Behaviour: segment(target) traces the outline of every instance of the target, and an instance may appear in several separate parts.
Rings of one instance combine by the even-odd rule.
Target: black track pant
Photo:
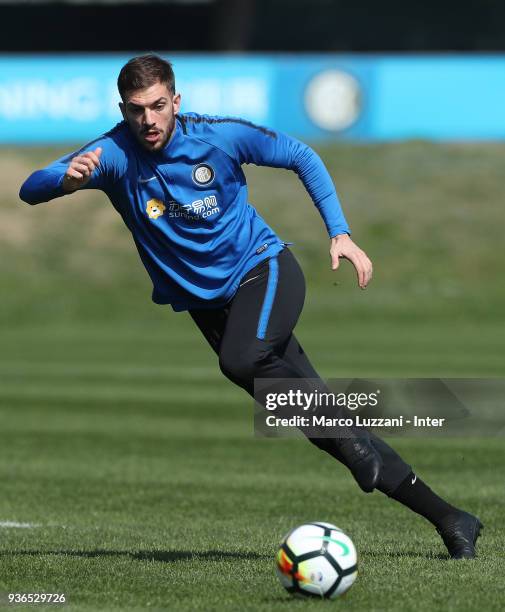
[[[219,358],[219,364],[222,371],[231,381],[243,388],[254,398],[254,378],[308,378],[315,379],[319,377],[293,333],[304,303],[305,293],[305,281],[300,267],[289,249],[285,248],[278,256],[265,260],[245,275],[235,296],[225,307],[214,309],[190,310],[191,316]],[[378,489],[387,494],[391,494],[411,472],[411,467],[404,462],[395,451],[369,431],[370,440],[382,457],[383,463],[382,477]],[[311,442],[335,457],[339,457],[336,451],[337,442],[333,439],[321,438],[310,438]]]

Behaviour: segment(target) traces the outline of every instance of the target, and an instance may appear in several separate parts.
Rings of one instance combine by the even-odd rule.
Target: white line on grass
[[[23,523],[12,521],[0,521],[0,528],[32,528],[39,527],[39,525],[38,524],[28,523]]]

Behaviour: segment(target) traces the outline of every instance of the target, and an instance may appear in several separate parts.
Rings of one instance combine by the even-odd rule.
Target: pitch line
[[[0,521],[0,528],[32,528],[39,527],[40,525],[32,523],[24,523],[12,521]]]

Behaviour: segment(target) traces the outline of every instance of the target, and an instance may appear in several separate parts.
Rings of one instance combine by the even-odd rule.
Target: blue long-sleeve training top
[[[323,218],[330,236],[350,232],[331,179],[322,161],[310,147],[291,137],[239,119],[215,117],[188,113],[178,115],[173,136],[162,150],[154,152],[144,149],[124,122],[80,149],[57,160],[44,169],[34,172],[21,187],[20,198],[30,204],[38,204],[66,194],[62,188],[63,177],[73,156],[99,147],[103,148],[99,165],[84,188],[100,189],[105,192],[131,232],[142,261],[153,283],[153,301],[159,304],[171,304],[175,311],[222,306],[233,297],[243,276],[261,261],[280,252],[285,245],[249,203],[246,179],[241,167],[245,163],[290,169],[297,173]]]

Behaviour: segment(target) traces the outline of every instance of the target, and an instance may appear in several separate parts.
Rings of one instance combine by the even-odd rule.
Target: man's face
[[[142,146],[150,151],[157,151],[164,147],[171,137],[175,126],[175,115],[179,112],[181,100],[180,94],[172,95],[165,84],[158,82],[144,89],[127,92],[124,102],[120,102],[120,108],[123,116],[135,136]]]

